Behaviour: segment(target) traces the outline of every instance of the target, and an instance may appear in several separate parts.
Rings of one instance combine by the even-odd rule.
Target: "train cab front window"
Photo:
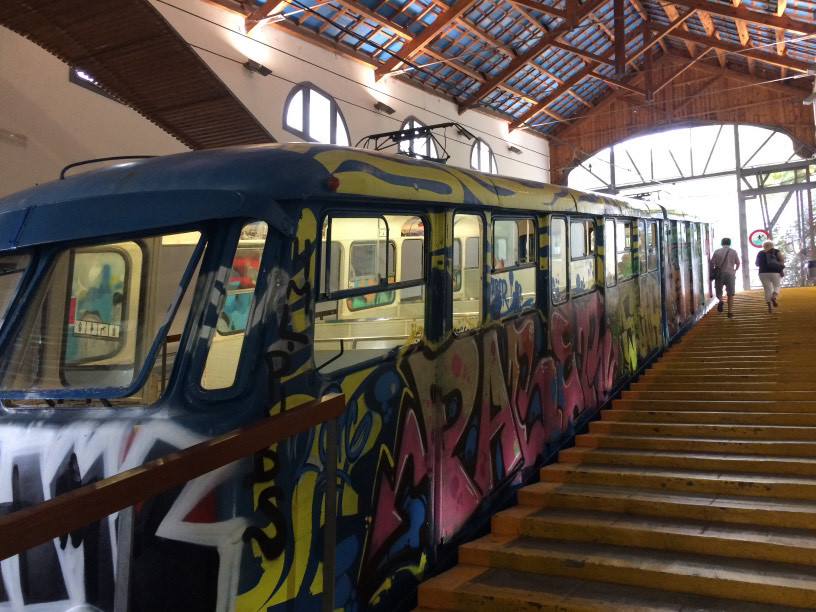
[[[158,397],[165,383],[190,301],[182,298],[179,289],[191,276],[202,247],[199,231],[180,234],[164,235],[66,249],[58,253],[42,276],[0,364],[0,391],[9,399],[51,398],[66,399],[116,398],[134,394],[138,386],[144,391],[138,397],[131,397],[128,403],[150,401]],[[148,360],[162,353],[162,371],[147,372]]]
[[[26,253],[16,253],[14,254],[0,256],[0,321],[4,320],[6,312],[12,300],[16,294],[24,273],[30,262],[30,256]]]
[[[254,221],[243,225],[230,270],[225,282],[225,289],[201,380],[201,387],[206,390],[221,389],[232,386],[235,381],[241,352],[244,344],[245,334],[252,311],[255,291],[260,269],[261,260],[268,233],[268,225],[261,221]]]

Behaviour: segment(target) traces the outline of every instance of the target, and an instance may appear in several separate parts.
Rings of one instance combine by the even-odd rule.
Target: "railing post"
[[[134,507],[130,506],[120,510],[118,517],[117,540],[117,554],[116,577],[114,597],[114,612],[128,612],[129,608],[133,533],[133,525]]]
[[[324,514],[323,587],[323,612],[330,612],[334,611],[336,528],[337,460],[338,454],[338,420],[334,418],[325,422],[326,436],[326,462],[324,470],[326,482],[325,487]]]

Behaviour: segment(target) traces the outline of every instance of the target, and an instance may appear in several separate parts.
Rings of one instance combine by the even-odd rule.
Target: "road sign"
[[[761,229],[759,229],[752,232],[749,236],[749,241],[753,246],[757,248],[761,248],[764,241],[771,239],[768,231]]]

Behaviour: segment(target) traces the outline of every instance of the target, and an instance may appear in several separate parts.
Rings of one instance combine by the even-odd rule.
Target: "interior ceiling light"
[[[260,74],[262,76],[269,76],[272,72],[270,69],[259,63],[249,58],[243,65],[248,71]]]
[[[392,108],[386,104],[380,101],[379,101],[374,104],[374,108],[379,111],[384,112],[390,115],[394,113],[395,109]]]
[[[517,154],[522,154],[522,150],[519,148],[512,145],[508,146],[508,151]]]

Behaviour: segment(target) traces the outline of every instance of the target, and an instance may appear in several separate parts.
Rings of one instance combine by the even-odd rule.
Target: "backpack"
[[[783,263],[779,261],[777,253],[779,252],[774,249],[765,253],[766,261],[766,272],[781,273],[785,267]]]

